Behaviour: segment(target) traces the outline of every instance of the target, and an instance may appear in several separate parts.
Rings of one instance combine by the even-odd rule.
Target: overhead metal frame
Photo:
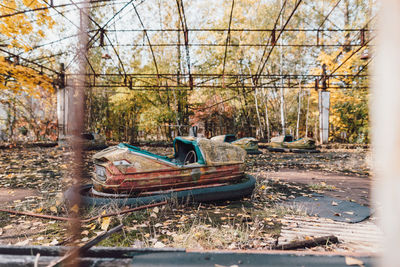
[[[260,78],[273,79],[278,77],[282,80],[287,80],[290,87],[284,84],[280,86],[291,88],[297,84],[290,84],[290,79],[296,79],[300,77],[304,80],[311,80],[311,77],[299,74],[278,75],[270,74],[266,77],[264,70],[275,47],[302,47],[309,48],[340,47],[344,44],[332,43],[319,44],[319,34],[331,32],[360,33],[361,40],[354,40],[345,46],[356,48],[348,58],[344,60],[335,70],[328,74],[328,78],[339,79],[345,77],[366,77],[359,74],[367,67],[371,60],[356,74],[343,76],[335,74],[349,59],[365,47],[369,47],[372,39],[366,40],[365,32],[374,32],[373,28],[368,30],[367,26],[374,18],[370,19],[363,28],[342,29],[338,28],[332,29],[322,28],[342,0],[336,2],[324,18],[318,28],[286,28],[303,0],[296,0],[292,10],[281,28],[277,28],[279,18],[283,13],[284,8],[289,0],[285,0],[275,21],[273,28],[232,28],[232,19],[235,1],[232,1],[227,28],[188,28],[184,7],[182,0],[176,0],[180,26],[179,28],[153,29],[146,28],[137,8],[146,0],[134,4],[134,0],[122,1],[91,0],[90,4],[98,4],[94,7],[116,3],[123,5],[104,25],[100,25],[89,14],[85,14],[97,29],[88,31],[89,40],[87,45],[88,49],[96,47],[111,46],[117,59],[118,73],[112,74],[105,74],[97,73],[87,56],[85,57],[92,73],[87,73],[90,83],[86,82],[86,86],[91,87],[125,87],[133,89],[140,87],[144,90],[151,90],[156,87],[187,90],[187,86],[192,90],[196,88],[230,87],[241,86],[247,79],[252,79],[254,87],[264,86],[259,82]],[[255,75],[243,75],[239,73],[226,73],[227,56],[229,47],[263,47],[263,53]],[[224,46],[224,54],[221,73],[214,73],[204,74],[192,73],[190,58],[190,47],[217,47]],[[140,74],[130,74],[126,72],[125,64],[119,54],[117,47],[127,47],[125,46],[140,47],[148,46],[154,63],[156,73]],[[174,73],[160,73],[156,56],[153,47],[184,46],[186,51],[187,73],[178,73],[179,77]],[[0,51],[7,54],[11,57],[18,57],[28,66],[40,72],[46,71],[50,74],[60,75],[60,71],[47,67],[45,60],[51,60],[68,52],[63,52],[33,59],[22,57],[16,53],[12,53],[3,47]],[[108,29],[109,26],[114,24],[118,15],[129,6],[131,6],[141,24],[141,29]],[[71,0],[68,4],[53,5],[47,1],[43,0],[47,7],[27,10],[13,10],[8,14],[0,16],[2,18],[36,11],[52,9],[74,27],[80,27],[57,9],[70,6],[80,10],[80,5],[87,1],[77,2]],[[107,35],[112,32],[143,32],[147,40],[147,44],[114,44]],[[232,32],[260,32],[260,34],[269,33],[268,41],[264,44],[250,43],[242,43],[236,44],[230,42]],[[189,43],[189,32],[226,32],[226,38],[224,43]],[[311,43],[287,43],[281,44],[277,42],[285,32],[316,32],[316,41]],[[171,43],[157,43],[151,42],[148,32],[178,32],[183,30],[184,43],[177,42]],[[33,50],[56,44],[70,38],[76,38],[79,34],[75,34],[48,43],[37,45]],[[181,79],[188,80],[187,84],[175,85],[171,83]],[[70,67],[78,55],[76,54],[66,65],[66,70]],[[112,82],[108,79],[112,76],[120,76],[119,82]],[[225,79],[229,79],[229,83],[225,84]],[[73,77],[78,75],[67,75]],[[164,84],[162,79],[166,80]]]

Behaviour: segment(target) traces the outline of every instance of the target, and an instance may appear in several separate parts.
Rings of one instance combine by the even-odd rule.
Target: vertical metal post
[[[380,1],[380,17],[378,21],[378,34],[375,59],[375,63],[373,66],[373,83],[371,100],[372,130],[372,140],[374,160],[374,172],[376,176],[373,185],[373,196],[375,206],[379,219],[380,226],[384,233],[383,250],[382,256],[379,262],[379,266],[391,267],[392,266],[399,266],[400,258],[400,183],[400,86],[400,52],[399,48],[400,38],[400,32],[398,28],[400,24],[400,1],[394,0]]]
[[[326,90],[328,86],[327,79],[326,69],[326,65],[324,63],[322,66],[322,72],[321,79],[322,89],[319,93],[319,116],[320,128],[319,126],[320,132],[320,142],[323,144],[328,143],[329,139],[329,122],[330,100],[330,92]]]
[[[300,89],[298,93],[298,105],[297,114],[296,131],[296,139],[299,139],[299,132],[300,122],[301,108],[302,102],[301,104],[303,90],[302,89],[302,81],[300,81]]]
[[[71,109],[68,115],[68,123],[71,127],[72,140],[71,144],[73,151],[72,155],[73,157],[72,162],[70,167],[72,171],[72,177],[75,181],[75,185],[80,188],[83,170],[83,149],[81,140],[81,135],[84,129],[84,117],[85,111],[84,102],[84,91],[87,71],[87,50],[88,36],[87,32],[88,28],[88,18],[89,6],[87,1],[81,2],[79,11],[81,20],[80,22],[79,37],[77,47],[77,65],[79,76],[71,85],[71,96],[72,100],[70,104]],[[80,219],[80,215],[79,211],[75,213],[73,210],[80,207],[80,197],[79,190],[76,190],[71,200],[71,214],[73,219],[70,224],[70,232],[72,236],[72,240],[79,240],[81,231]],[[80,266],[79,255],[74,255],[78,258],[73,262],[74,266]]]
[[[59,140],[65,137],[66,133],[66,100],[65,98],[66,94],[65,90],[66,90],[65,72],[65,68],[63,63],[61,63],[60,66],[60,74],[58,78],[58,90],[56,91],[57,97],[57,110],[58,126],[58,130]]]
[[[320,140],[322,144],[328,143],[329,135],[329,119],[330,99],[330,92],[325,90],[321,90],[323,91],[319,91],[319,102],[318,100],[319,106],[319,122],[320,136]]]

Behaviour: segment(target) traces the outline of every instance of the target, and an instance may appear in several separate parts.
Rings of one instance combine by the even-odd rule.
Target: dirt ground
[[[326,195],[344,200],[350,200],[366,206],[370,206],[371,172],[371,155],[369,150],[363,149],[325,149],[318,153],[303,154],[299,153],[269,153],[268,150],[262,149],[264,153],[258,157],[253,156],[249,159],[248,166],[250,172],[260,178],[276,181],[283,181],[303,185],[316,191],[322,192]]]
[[[248,172],[257,178],[257,185],[252,197],[237,201],[228,201],[216,204],[170,205],[158,209],[145,211],[112,219],[110,226],[123,221],[127,230],[124,235],[111,238],[101,245],[133,246],[137,247],[148,246],[152,247],[181,246],[193,248],[266,249],[277,240],[282,225],[281,219],[292,211],[283,211],[276,208],[276,204],[298,196],[306,196],[316,192],[346,200],[351,200],[363,205],[369,206],[371,181],[370,160],[370,152],[364,149],[340,150],[327,149],[315,154],[271,153],[262,148],[263,154],[248,156],[246,163]],[[70,171],[71,152],[65,149],[54,147],[46,148],[32,147],[0,149],[0,203],[3,208],[69,217],[70,212],[64,202],[62,193],[72,184],[74,180]],[[57,245],[64,244],[68,237],[68,225],[62,222],[8,214],[0,212],[0,244],[20,244]],[[104,221],[99,221],[93,224],[83,225],[82,239],[78,242],[84,242],[100,233],[104,225]],[[90,173],[92,169],[91,156],[97,151],[88,151],[84,153],[85,163],[84,182],[90,183]],[[172,149],[163,147],[141,147],[162,155],[172,154]],[[110,206],[102,209],[91,209],[84,212],[84,216],[92,216],[105,211],[110,211]]]
[[[353,201],[365,206],[370,206],[370,195],[371,179],[367,176],[361,176],[347,175],[314,170],[309,171],[303,170],[296,170],[285,168],[278,171],[273,171],[267,174],[267,179],[286,181],[294,183],[298,183],[313,187],[318,188],[326,195],[344,200]]]

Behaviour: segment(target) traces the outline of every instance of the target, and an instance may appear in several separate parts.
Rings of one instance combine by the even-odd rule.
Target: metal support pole
[[[65,67],[63,63],[61,63],[60,66],[60,74],[59,74],[57,83],[55,84],[57,97],[57,107],[58,129],[58,136],[59,140],[63,139],[65,137],[67,128],[66,125],[66,91],[65,93],[66,87],[66,83],[65,78],[66,80],[65,71]]]
[[[319,102],[318,100],[319,108],[319,122],[320,138],[320,142],[323,144],[328,143],[329,139],[329,123],[330,101],[330,93],[331,92],[327,91],[328,86],[326,69],[326,65],[324,63],[322,66],[322,73],[320,81],[321,83],[321,91],[319,91]],[[316,79],[316,91],[318,87],[318,83]]]
[[[380,18],[378,21],[378,29],[379,29],[375,59],[375,64],[373,67],[374,75],[371,101],[372,100],[371,110],[372,120],[372,139],[374,158],[374,175],[373,192],[375,209],[379,218],[380,227],[383,231],[384,235],[383,248],[380,260],[378,266],[392,267],[399,266],[400,262],[400,187],[400,101],[400,52],[399,48],[400,38],[400,32],[398,28],[400,24],[400,1],[394,0],[388,0],[380,2]]]

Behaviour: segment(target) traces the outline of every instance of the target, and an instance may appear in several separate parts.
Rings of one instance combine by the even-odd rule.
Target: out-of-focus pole
[[[381,6],[380,15],[378,25],[378,33],[374,70],[373,85],[371,101],[372,101],[371,109],[372,121],[373,147],[375,170],[375,180],[373,184],[374,205],[380,220],[380,225],[384,233],[383,256],[379,263],[379,266],[400,266],[400,147],[400,32],[399,28],[400,24],[400,1],[396,0],[386,0],[380,2]]]
[[[73,178],[78,188],[81,184],[81,180],[83,171],[83,150],[81,138],[81,135],[84,129],[84,109],[85,111],[84,102],[84,96],[85,81],[87,66],[87,50],[88,36],[87,32],[88,28],[88,17],[89,7],[88,2],[84,1],[79,4],[80,9],[79,11],[80,19],[79,40],[77,46],[77,63],[78,73],[81,74],[77,79],[71,81],[72,93],[71,99],[74,101],[70,104],[71,108],[70,113],[68,117],[69,121],[68,123],[71,127],[71,133],[73,136],[71,145],[73,150],[72,156],[73,156],[71,169]],[[70,208],[73,219],[70,224],[70,229],[72,237],[72,240],[76,240],[80,238],[81,229],[79,213],[80,201],[80,196],[79,192],[75,192],[74,196],[71,202],[71,208]],[[79,266],[79,255],[75,255],[77,260],[72,263],[76,266]],[[74,211],[79,211],[75,213]]]

